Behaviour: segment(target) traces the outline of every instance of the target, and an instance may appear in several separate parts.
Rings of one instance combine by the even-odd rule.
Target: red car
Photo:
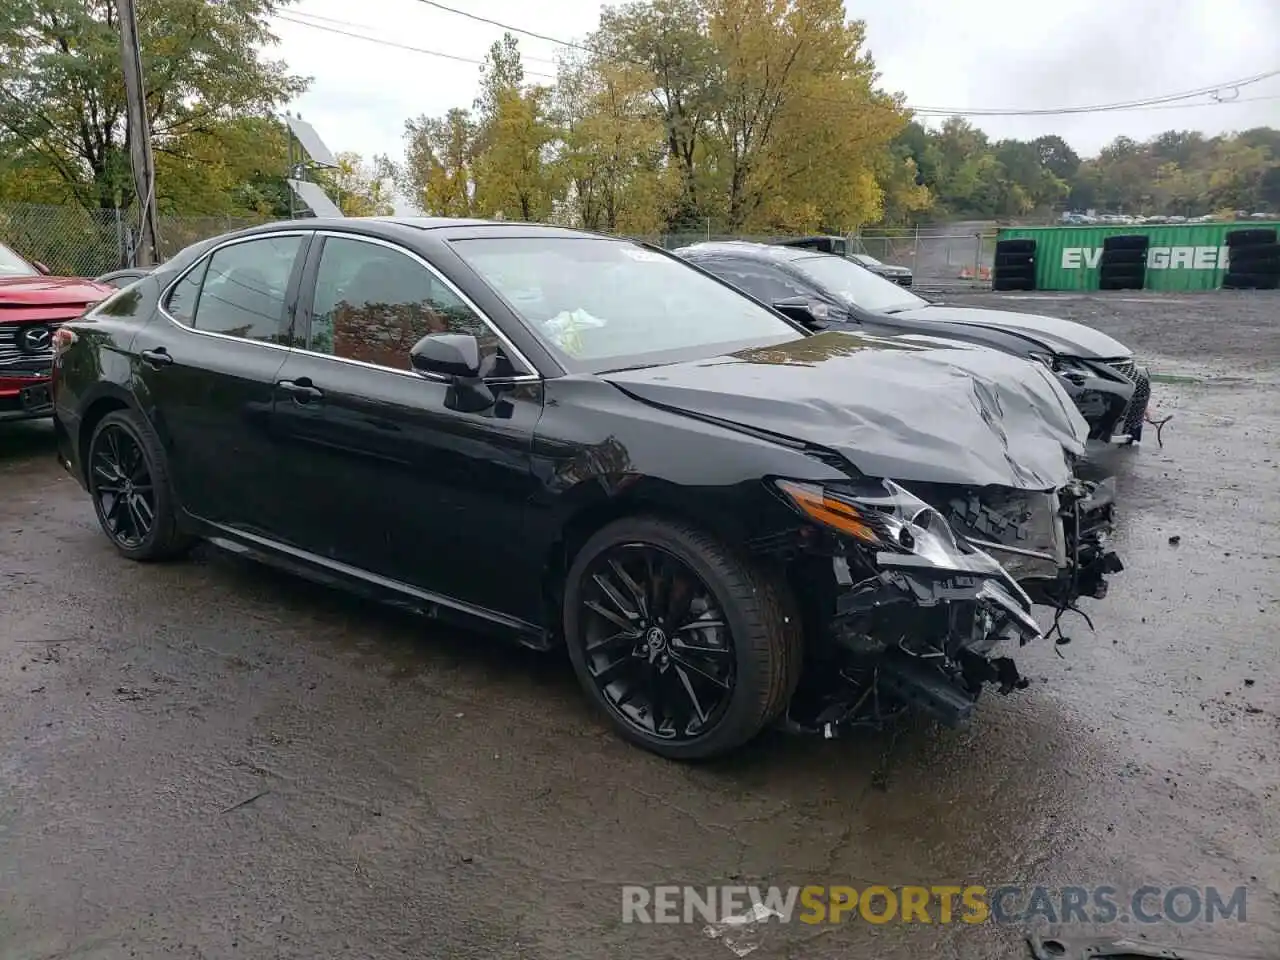
[[[42,266],[29,262],[0,242],[0,421],[48,417],[53,411],[49,387],[52,358],[52,331],[64,321],[76,318],[92,305],[113,293],[112,287],[85,279],[49,276]]]

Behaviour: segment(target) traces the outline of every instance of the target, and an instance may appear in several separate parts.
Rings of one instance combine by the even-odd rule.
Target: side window
[[[484,371],[487,376],[510,376],[518,373],[501,350],[501,343],[488,325],[456,294],[433,273],[406,254],[380,244],[329,236],[324,244],[317,272],[308,350],[395,369],[409,369],[409,351],[424,336],[439,333],[471,334],[479,341]]]
[[[165,305],[166,311],[175,319],[187,326],[191,326],[201,284],[208,266],[208,261],[206,258],[196,265],[171,291]]]
[[[209,259],[194,311],[193,328],[198,330],[272,343],[287,343],[285,327],[285,305],[287,286],[303,237],[293,235],[258,239],[234,244],[215,251]]]
[[[760,301],[767,303],[796,297],[807,296],[807,292],[802,285],[793,280],[782,271],[770,265],[746,260],[720,260],[708,265],[708,269],[723,279],[745,291]]]

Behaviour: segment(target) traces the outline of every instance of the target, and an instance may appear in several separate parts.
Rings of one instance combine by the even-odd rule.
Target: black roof
[[[494,221],[470,218],[388,216],[380,217],[306,218],[268,222],[218,237],[205,242],[219,242],[231,236],[243,236],[301,229],[314,230],[337,229],[376,236],[393,237],[397,235],[406,240],[412,235],[430,235],[443,240],[474,239],[494,237],[596,238],[619,239],[602,234],[553,225],[515,221]]]

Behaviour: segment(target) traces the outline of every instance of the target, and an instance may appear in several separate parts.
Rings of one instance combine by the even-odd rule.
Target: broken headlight
[[[778,487],[801,513],[820,524],[834,529],[876,549],[876,562],[882,566],[927,567],[1000,578],[1008,576],[997,561],[956,535],[943,516],[934,508],[892,481],[885,479],[846,486],[824,486],[787,480],[776,481]]]

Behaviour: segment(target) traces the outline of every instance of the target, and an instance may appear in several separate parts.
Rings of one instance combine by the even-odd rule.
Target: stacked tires
[[[1034,290],[1036,285],[1036,272],[1035,257],[1037,242],[1033,239],[1012,239],[999,241],[996,245],[994,270],[992,277],[992,287],[994,291]]]
[[[1145,235],[1118,235],[1106,237],[1103,242],[1103,249],[1099,263],[1099,290],[1144,289],[1149,237]]]
[[[1229,250],[1228,267],[1223,279],[1223,289],[1280,289],[1280,245],[1277,241],[1277,230],[1273,228],[1252,228],[1230,231],[1225,238]]]

